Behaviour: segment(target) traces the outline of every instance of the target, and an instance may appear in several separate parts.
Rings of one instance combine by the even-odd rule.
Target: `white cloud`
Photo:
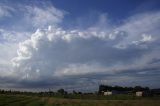
[[[12,71],[13,73],[12,61],[11,63],[12,58],[16,56],[17,55],[18,43],[23,41],[27,39],[28,39],[28,34],[30,33],[24,32],[9,31],[2,29],[0,29],[0,37],[1,35],[0,40],[0,77],[14,76],[11,74],[13,74]]]
[[[140,40],[136,41],[132,41],[133,44],[138,45],[146,43],[149,43],[153,41],[153,39],[151,35],[142,34],[142,38]]]
[[[52,30],[50,26],[48,29],[41,30],[37,30],[34,34],[32,34],[31,38],[19,44],[19,48],[17,52],[18,53],[18,57],[13,58],[13,62],[14,66],[18,66],[16,68],[21,71],[24,70],[23,72],[24,76],[31,76],[33,79],[37,73],[36,74],[36,70],[39,70],[39,74],[40,72],[42,77],[43,75],[49,77],[51,75],[53,75],[56,70],[62,65],[68,65],[72,64],[72,61],[77,61],[78,64],[80,60],[76,60],[77,57],[72,57],[72,53],[77,50],[80,51],[81,51],[81,47],[83,47],[83,41],[87,43],[88,39],[90,41],[92,38],[92,36],[96,38],[95,40],[97,39],[101,39],[101,37],[96,35],[98,35],[98,34],[91,32],[84,32],[76,30],[70,31],[66,31],[59,28],[53,28]],[[81,59],[81,55],[85,55],[88,56],[85,54],[83,54],[79,53]],[[73,42],[77,40],[82,40],[82,43],[81,41],[75,42]],[[66,61],[65,59],[67,55],[68,57],[68,59]],[[71,47],[70,49],[70,46],[73,46],[73,48]],[[67,47],[69,47],[68,49],[67,51]],[[89,53],[88,51],[87,55]],[[84,37],[87,36],[89,37]],[[74,55],[77,56],[79,55]]]
[[[43,2],[42,5],[36,5],[33,0],[33,4],[30,4],[26,5],[20,2],[15,5],[13,5],[7,2],[5,3],[0,3],[0,18],[4,20],[1,21],[5,21],[0,25],[0,27],[4,28],[8,30],[14,30],[20,32],[26,31],[31,32],[36,29],[39,28],[44,28],[49,26],[47,25],[55,25],[55,26],[59,24],[63,19],[65,14],[67,14],[68,13],[64,11],[56,8],[52,5],[46,4],[49,2]]]
[[[88,28],[84,29],[76,28],[64,29],[58,25],[63,19],[65,12],[56,8],[52,6],[45,7],[29,6],[24,6],[22,16],[20,19],[22,24],[24,24],[24,30],[27,25],[30,29],[34,28],[39,28],[35,33],[31,34],[31,33],[1,30],[0,31],[2,36],[0,39],[0,46],[1,50],[0,55],[0,73],[0,77],[8,76],[9,77],[16,76],[15,82],[19,87],[21,83],[24,86],[22,82],[24,81],[26,86],[35,86],[31,83],[40,81],[42,85],[45,84],[52,84],[47,79],[52,79],[54,83],[58,83],[62,81],[61,83],[72,86],[76,86],[83,83],[85,85],[90,84],[95,85],[94,81],[98,81],[102,80],[106,81],[115,82],[124,81],[129,79],[134,80],[135,76],[130,77],[129,75],[118,76],[119,73],[135,73],[137,72],[147,74],[147,72],[142,72],[145,70],[159,69],[158,57],[160,52],[160,48],[158,46],[160,38],[159,36],[160,30],[159,32],[160,23],[159,25],[160,16],[160,12],[155,12],[139,14],[130,17],[123,23],[119,25],[111,25],[105,14],[100,15],[98,22],[94,25]],[[10,16],[8,11],[11,11],[7,9],[6,13],[0,13],[0,17],[3,16]],[[119,77],[112,77],[111,79],[105,78],[112,75],[116,75]],[[50,24],[52,25],[46,29],[44,28]],[[83,78],[79,82],[78,78]],[[11,61],[13,66],[11,66]],[[71,78],[73,80],[68,80]],[[26,81],[31,81],[29,82],[25,82]],[[120,78],[120,80],[116,79]]]
[[[2,4],[0,4],[0,18],[7,17],[11,17],[12,16],[11,12],[15,11],[14,8],[12,8],[8,6],[6,6]]]
[[[159,24],[160,16],[160,12],[150,12],[152,13],[148,13],[138,14],[131,17],[126,20],[125,23],[117,27],[116,30],[123,31],[128,35],[130,36],[125,37],[120,43],[115,46],[116,47],[121,48],[125,48],[131,45],[132,44],[136,44],[140,42],[142,43],[143,42],[147,43],[147,42],[149,43],[155,39],[159,39],[159,35],[158,37],[159,32],[158,30],[160,25]]]
[[[1,53],[0,51],[0,77],[9,76],[10,76],[13,70],[12,69],[12,64],[10,60],[15,56],[16,56],[16,49],[17,49],[15,45],[13,44],[7,44],[3,45],[5,44],[0,44],[1,51],[0,49]]]
[[[34,6],[36,7],[27,6],[25,12],[26,10],[25,17],[25,21],[30,22],[28,23],[32,23],[33,26],[38,27],[44,27],[44,26],[46,27],[48,25],[53,25],[61,22],[64,16],[65,12],[58,9],[52,6],[47,7],[43,8],[38,7]]]
[[[144,42],[148,42],[152,41],[152,36],[151,35],[147,35],[143,34],[142,37],[143,37],[141,41]]]
[[[13,59],[13,63],[17,66],[16,70],[20,70],[23,72],[21,76],[30,76],[31,79],[37,78],[41,78],[57,76],[66,76],[83,75],[97,73],[114,74],[118,72],[122,72],[125,70],[139,70],[147,68],[150,61],[152,61],[151,57],[146,63],[144,55],[146,54],[149,55],[153,51],[152,48],[142,48],[142,45],[144,42],[147,47],[152,45],[156,48],[155,42],[157,41],[152,39],[157,38],[157,33],[154,32],[157,31],[158,27],[159,13],[151,13],[151,15],[147,15],[148,17],[146,18],[146,14],[142,14],[134,16],[128,19],[124,24],[120,25],[115,29],[109,28],[107,31],[96,29],[96,27],[89,28],[85,30],[80,30],[76,29],[72,30],[65,30],[61,28],[55,27],[51,27],[51,26],[47,29],[39,29],[33,34],[32,34],[31,38],[21,43],[20,43],[18,51],[18,56]],[[122,45],[121,48],[124,47],[123,50],[119,49],[118,45]],[[152,22],[148,22],[151,18],[155,18]],[[146,22],[148,23],[145,26],[142,24]],[[136,45],[132,42],[137,42]],[[136,61],[139,59],[141,61]],[[39,70],[37,74],[37,70]]]
[[[29,37],[30,33],[31,32],[21,32],[13,31],[9,31],[2,29],[0,29],[0,33],[1,37],[0,40],[1,42],[0,43],[18,43],[29,38],[30,36]]]

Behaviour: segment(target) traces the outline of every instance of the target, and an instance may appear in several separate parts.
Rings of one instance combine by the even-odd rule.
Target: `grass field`
[[[160,106],[160,99],[139,98],[131,100],[132,99],[120,100],[115,99],[113,100],[109,99],[98,100],[92,99],[94,100],[88,99],[68,99],[64,98],[50,97],[43,97],[35,96],[17,95],[9,95],[1,94],[0,97],[0,106]]]

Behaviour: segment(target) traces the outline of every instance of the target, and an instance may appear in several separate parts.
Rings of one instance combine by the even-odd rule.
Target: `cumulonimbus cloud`
[[[136,79],[141,80],[141,83],[147,80],[143,77],[137,77],[145,73],[146,78],[153,73],[157,73],[154,78],[149,80],[157,80],[159,73],[159,62],[160,58],[158,56],[160,52],[159,43],[160,38],[158,34],[160,33],[159,29],[160,25],[159,22],[160,16],[160,12],[154,12],[138,14],[131,17],[125,20],[125,22],[119,25],[106,25],[101,28],[101,24],[106,21],[104,14],[102,19],[101,17],[100,23],[85,29],[79,29],[71,28],[65,29],[58,25],[58,23],[63,21],[64,16],[64,12],[54,7],[46,7],[44,8],[28,6],[24,8],[26,18],[22,19],[22,23],[29,23],[29,27],[33,26],[39,29],[34,33],[28,35],[25,39],[17,41],[13,41],[10,45],[14,44],[19,46],[13,47],[17,49],[17,56],[12,55],[12,70],[8,77],[16,77],[13,82],[6,81],[6,83],[15,83],[14,87],[35,87],[34,84],[38,87],[49,86],[69,86],[75,87],[83,85],[91,84],[93,86],[99,82],[103,81],[121,83],[128,80],[136,81]],[[11,42],[8,38],[12,38],[16,36],[9,36],[9,34],[5,34],[4,38],[6,39],[6,42]],[[6,48],[5,44],[0,44],[1,47]],[[50,24],[52,25],[45,29],[44,27],[48,26]],[[0,57],[4,57],[4,55],[1,56],[2,53],[0,53]],[[16,37],[22,39],[22,36]],[[3,54],[7,51],[5,48]],[[1,63],[5,61],[0,60]],[[3,67],[4,70],[0,72],[5,72]]]
[[[95,29],[93,30],[89,29],[85,30],[80,30],[76,29],[72,30],[64,30],[61,28],[55,27],[51,27],[51,26],[47,29],[39,29],[33,34],[32,34],[31,38],[19,44],[19,48],[17,52],[19,55],[12,60],[17,72],[22,74],[21,76],[25,79],[32,79],[44,77],[50,77],[70,75],[83,75],[93,73],[104,73],[108,74],[118,72],[124,70],[134,69],[137,68],[137,70],[148,64],[146,63],[152,60],[143,61],[144,54],[152,53],[152,48],[149,46],[156,47],[153,43],[157,41],[152,40],[155,36],[154,30],[157,30],[157,24],[152,25],[152,21],[148,26],[151,25],[155,28],[149,28],[141,23],[137,24],[132,23],[137,23],[144,18],[142,14],[140,19],[133,21],[133,20],[126,24],[122,25],[117,28],[110,31],[100,31]],[[142,32],[138,32],[138,31],[132,33],[132,30],[127,30],[125,25],[134,28],[137,26],[143,28],[139,31],[145,30]],[[121,44],[125,44],[125,48],[120,48],[116,46]],[[150,30],[150,34],[154,35],[145,35],[144,32]],[[153,22],[158,21],[157,13],[155,13],[156,18]],[[143,63],[136,63],[138,58]],[[146,20],[151,18],[149,16]],[[153,17],[154,13],[150,16]],[[131,35],[134,33],[137,35]],[[128,40],[132,40],[129,43]],[[139,15],[135,17],[140,17]],[[142,64],[140,65],[137,64]]]

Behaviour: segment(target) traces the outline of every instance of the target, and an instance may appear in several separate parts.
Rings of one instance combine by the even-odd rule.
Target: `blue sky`
[[[116,1],[118,0],[99,0],[101,1],[95,0],[86,0],[88,1],[80,0],[68,0],[66,3],[65,0],[61,0],[57,1],[58,0],[53,0],[52,3],[58,8],[60,8],[70,12],[72,17],[70,18],[81,17],[87,14],[92,11],[97,11],[105,13],[107,13],[114,19],[122,19],[128,17],[132,13],[138,9],[140,10],[138,11],[147,11],[156,10],[160,8],[159,5],[160,4],[158,0],[122,0],[119,2]]]
[[[92,91],[97,90],[99,84],[103,84],[127,86],[134,86],[139,85],[144,86],[148,86],[152,88],[156,88],[160,87],[159,81],[160,77],[160,60],[159,56],[160,52],[159,42],[160,38],[159,33],[160,23],[160,4],[159,0],[94,0],[33,0],[35,1],[21,0],[14,1],[8,0],[2,0],[0,3],[0,46],[1,50],[0,55],[0,87],[6,89],[35,90],[48,90],[48,88],[54,89],[63,88],[70,90],[76,89],[74,90]]]

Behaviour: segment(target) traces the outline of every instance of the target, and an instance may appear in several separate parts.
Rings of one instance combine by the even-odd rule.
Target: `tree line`
[[[48,96],[67,95],[100,95],[103,93],[101,92],[112,91],[118,91],[123,92],[127,91],[126,92],[128,91],[132,93],[134,93],[138,91],[148,91],[146,92],[150,91],[155,92],[157,93],[157,91],[159,95],[160,93],[160,89],[151,89],[148,87],[137,86],[133,87],[129,87],[115,86],[103,85],[99,85],[99,87],[98,91],[85,93],[83,92],[73,90],[72,92],[68,92],[62,88],[57,90],[58,91],[53,91],[49,89],[48,91],[38,92],[32,92],[20,91],[8,90],[4,90],[0,89],[0,94],[18,94],[33,95]]]
[[[105,91],[103,92],[108,91],[115,91],[113,90],[118,91],[134,91],[132,92],[141,91],[148,91],[151,89],[148,87],[140,87],[142,86],[129,87],[115,86],[104,85],[100,85],[99,88],[99,92]]]

